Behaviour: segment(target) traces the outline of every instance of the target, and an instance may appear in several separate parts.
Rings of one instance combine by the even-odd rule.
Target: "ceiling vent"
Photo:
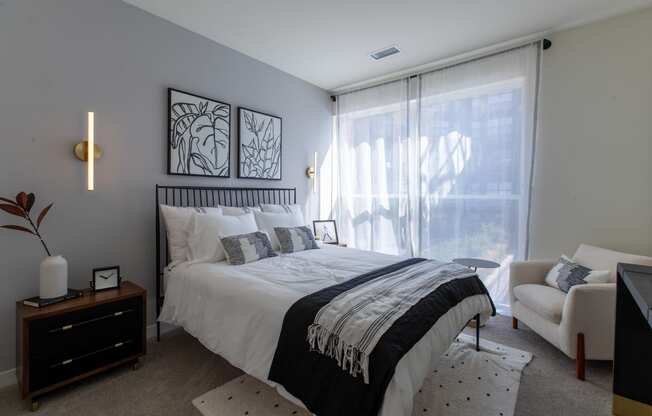
[[[375,60],[379,60],[385,58],[389,56],[394,55],[400,52],[399,48],[395,46],[390,46],[392,47],[385,48],[381,50],[371,53],[370,56]]]

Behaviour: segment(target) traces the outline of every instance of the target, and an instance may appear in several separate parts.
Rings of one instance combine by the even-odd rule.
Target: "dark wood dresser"
[[[628,264],[618,264],[616,312],[616,326],[614,359],[613,402],[613,414],[619,416],[652,416],[652,267],[641,266]]]
[[[26,306],[21,301],[16,304],[17,332],[16,371],[23,399],[31,399],[33,411],[39,408],[38,397],[52,390],[120,365],[130,363],[137,365],[139,357],[146,353],[146,291],[132,282],[123,282],[119,289],[112,289],[95,293],[88,291],[82,297],[38,309]]]

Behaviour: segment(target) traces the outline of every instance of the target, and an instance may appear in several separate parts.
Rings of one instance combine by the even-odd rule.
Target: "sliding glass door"
[[[408,143],[408,127],[407,120],[408,108],[407,81],[400,81],[338,98],[337,105],[339,109],[337,147],[339,190],[337,201],[337,219],[341,234],[351,246],[359,248],[389,253],[408,255],[412,253],[408,222],[408,194],[406,186],[408,179],[406,147]]]
[[[496,303],[504,309],[508,301],[508,266],[511,261],[525,258],[527,247],[527,229],[534,132],[538,52],[536,46],[520,49],[470,63],[423,75],[420,79],[419,144],[420,148],[420,215],[419,256],[448,260],[458,257],[478,257],[493,260],[503,265],[499,270],[484,271],[483,279],[491,291]]]
[[[539,50],[533,45],[400,81],[338,97],[336,143],[338,164],[335,174],[338,182],[335,215],[343,235],[351,246],[394,254],[415,255],[447,261],[457,257],[479,257],[500,262],[502,268],[484,272],[482,276],[498,307],[505,312],[508,308],[507,271],[510,261],[526,258],[527,253],[529,204],[534,140]]]

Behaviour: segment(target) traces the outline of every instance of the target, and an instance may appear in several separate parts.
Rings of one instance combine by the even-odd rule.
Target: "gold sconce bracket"
[[[306,176],[311,179],[315,177],[315,168],[313,167],[308,167],[306,170]]]
[[[76,144],[73,149],[74,155],[81,161],[88,161],[88,141],[83,141]],[[96,144],[94,144],[94,158],[95,160],[99,159],[102,155],[102,149]]]

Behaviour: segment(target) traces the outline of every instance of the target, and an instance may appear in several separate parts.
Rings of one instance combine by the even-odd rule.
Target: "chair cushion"
[[[573,261],[594,270],[609,270],[611,274],[609,282],[614,283],[616,280],[617,263],[626,263],[643,265],[648,266],[652,266],[652,257],[624,253],[607,249],[592,246],[585,244],[581,244],[573,257]]]
[[[514,287],[513,292],[517,300],[521,302],[530,309],[549,320],[557,324],[561,322],[562,315],[566,294],[560,290],[545,285],[531,284],[525,284]]]

